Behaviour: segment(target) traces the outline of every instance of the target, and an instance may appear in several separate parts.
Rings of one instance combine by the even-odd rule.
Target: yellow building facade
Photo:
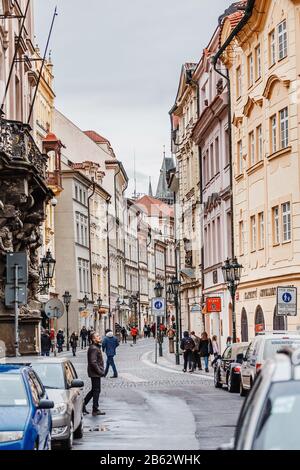
[[[300,190],[299,127],[300,109],[298,91],[299,87],[300,61],[299,45],[300,35],[300,2],[289,0],[256,0],[250,18],[223,53],[222,60],[229,71],[231,94],[232,124],[234,219],[234,231],[236,254],[243,267],[242,277],[237,296],[237,313],[238,335],[242,341],[250,339],[261,330],[285,329],[284,318],[276,314],[277,287],[293,286],[298,287],[298,306],[300,290]],[[236,27],[237,13],[224,19],[221,34],[221,45],[225,42]],[[295,330],[300,324],[298,317],[288,317],[288,330]]]

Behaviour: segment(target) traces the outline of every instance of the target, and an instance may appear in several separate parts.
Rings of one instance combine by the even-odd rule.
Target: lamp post
[[[96,308],[96,314],[94,320],[94,329],[96,332],[97,318],[97,314],[99,317],[99,311],[102,305],[102,299],[100,293],[97,299]]]
[[[236,257],[233,260],[227,259],[222,267],[222,271],[225,283],[226,283],[232,299],[232,329],[233,343],[236,343],[237,338],[236,331],[236,320],[235,303],[236,303],[235,299],[237,288],[240,282],[241,277],[241,273],[243,266],[239,264]]]
[[[169,283],[169,288],[168,290],[173,297],[174,297],[176,321],[176,351],[175,355],[176,361],[176,365],[180,364],[179,343],[179,303],[178,299],[179,295],[179,291],[181,283],[176,277],[173,277],[171,283]]]
[[[159,348],[159,356],[162,357],[163,355],[163,351],[162,347],[163,341],[163,337],[162,332],[160,328],[160,322],[159,325],[157,320],[156,322],[156,336],[158,340]],[[158,281],[154,288],[155,296],[157,298],[161,298],[163,294],[164,286],[159,282]]]
[[[43,288],[49,288],[50,284],[50,281],[53,279],[56,262],[56,261],[52,256],[50,249],[48,249],[45,256],[41,259],[41,263],[39,271],[40,271],[40,275],[42,279]]]
[[[66,308],[67,316],[67,351],[69,351],[69,308],[71,301],[72,296],[71,295],[69,292],[70,291],[65,291],[65,292],[63,295],[63,301]]]

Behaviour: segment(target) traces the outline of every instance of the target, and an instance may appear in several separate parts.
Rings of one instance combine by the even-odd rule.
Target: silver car
[[[52,443],[56,442],[66,449],[72,448],[74,438],[81,438],[83,435],[83,390],[84,382],[79,380],[75,369],[71,361],[65,358],[52,358],[47,358],[31,360],[30,364],[40,378],[47,391],[49,399],[53,401],[55,406],[51,411],[53,428],[52,429]]]

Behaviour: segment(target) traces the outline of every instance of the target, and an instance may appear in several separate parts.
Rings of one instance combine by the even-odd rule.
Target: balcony
[[[54,193],[59,193],[63,190],[62,185],[62,179],[61,172],[58,170],[56,170],[52,172],[47,172],[47,185],[52,189]]]

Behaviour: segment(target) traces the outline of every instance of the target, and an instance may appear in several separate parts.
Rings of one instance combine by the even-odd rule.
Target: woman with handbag
[[[203,333],[202,333],[199,346],[200,358],[204,358],[205,368],[205,372],[209,372],[208,361],[209,363],[209,357],[212,353],[212,345],[211,341],[206,332],[205,332]]]

